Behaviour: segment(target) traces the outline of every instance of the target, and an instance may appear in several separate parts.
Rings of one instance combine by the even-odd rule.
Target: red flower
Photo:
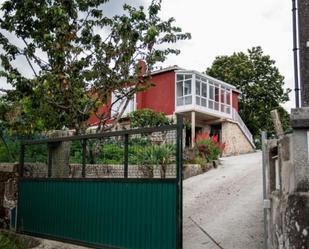
[[[207,133],[200,133],[198,134],[197,135],[195,139],[194,138],[194,143],[195,143],[202,140],[206,140],[210,138],[209,134]]]
[[[212,142],[216,144],[218,141],[218,134],[216,135],[211,138]]]

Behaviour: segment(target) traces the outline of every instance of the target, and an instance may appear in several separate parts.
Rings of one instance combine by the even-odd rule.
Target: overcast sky
[[[230,55],[234,52],[244,51],[254,46],[261,46],[265,53],[270,55],[272,59],[276,60],[276,65],[285,77],[285,86],[289,88],[293,89],[293,64],[292,41],[292,24],[291,1],[285,0],[205,0],[162,0],[162,7],[161,16],[166,19],[172,16],[176,18],[176,24],[186,32],[190,32],[193,35],[191,41],[183,41],[178,43],[177,47],[181,49],[181,54],[177,56],[170,56],[163,66],[177,65],[184,68],[197,70],[202,72],[211,65],[216,56],[221,55]],[[135,5],[146,4],[151,0],[110,0],[110,3],[106,4],[106,13],[110,14],[119,13],[124,2]],[[283,106],[288,110],[294,106],[294,91],[290,95],[291,100]],[[4,86],[1,82],[0,87]]]
[[[183,31],[192,33],[192,40],[179,42],[176,46],[181,50],[181,54],[177,56],[170,56],[167,61],[161,65],[164,67],[175,65],[188,69],[192,69],[203,72],[211,65],[216,56],[221,55],[230,55],[234,52],[246,51],[254,46],[261,46],[265,54],[270,55],[272,59],[276,61],[276,65],[281,73],[285,78],[285,87],[294,89],[293,82],[292,22],[291,1],[285,0],[205,0],[162,0],[162,9],[161,14],[162,18],[166,19],[172,16],[175,17],[177,26],[181,27]],[[124,2],[135,5],[143,3],[145,5],[149,4],[150,0],[111,0],[106,6],[108,11],[118,13]],[[290,101],[283,105],[288,111],[294,106],[294,90],[290,94]]]
[[[294,90],[293,83],[292,21],[291,1],[283,0],[217,0],[213,1],[207,0],[180,0],[176,1],[168,0],[163,0],[162,11],[162,16],[167,17],[174,16],[178,25],[185,31],[191,32],[193,38],[189,41],[183,42],[178,45],[182,52],[180,55],[171,57],[164,63],[164,66],[172,65],[176,64],[185,68],[203,71],[211,65],[216,56],[221,55],[231,55],[233,52],[244,51],[254,46],[261,46],[266,54],[268,54],[276,61],[276,65],[285,77],[285,86]],[[291,100],[283,106],[288,110],[294,106],[294,91],[290,95]]]

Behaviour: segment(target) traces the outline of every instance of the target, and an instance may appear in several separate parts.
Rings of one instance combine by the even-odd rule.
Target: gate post
[[[19,166],[18,170],[19,168],[19,178],[22,178],[23,176],[24,168],[24,164],[25,150],[25,146],[21,141],[20,150]]]
[[[50,160],[52,164],[52,165],[49,166],[53,168],[50,171],[50,177],[57,178],[65,178],[69,177],[70,172],[69,163],[69,157],[70,153],[71,141],[62,141],[60,142],[52,143],[50,147]],[[70,136],[72,133],[71,131],[63,130],[54,130],[49,136],[49,138],[58,138]]]
[[[129,135],[126,133],[124,136],[124,178],[128,178],[128,151]]]
[[[183,188],[182,184],[183,174],[182,169],[183,161],[182,163],[183,155],[183,118],[182,116],[178,114],[177,117],[177,126],[176,141],[177,139],[176,146],[176,161],[177,183],[177,212],[178,216],[177,225],[177,249],[182,249],[183,247],[183,194],[182,190]]]
[[[18,193],[17,200],[17,204],[18,206],[19,202],[20,192],[20,182],[23,177],[24,170],[24,166],[25,148],[25,144],[24,146],[23,141],[21,141],[20,147],[20,151],[19,166],[18,171],[19,175],[18,176],[18,188],[17,186]],[[20,231],[20,221],[18,213],[19,211],[17,206],[16,212],[16,223],[15,228],[17,233],[21,232]]]
[[[263,212],[264,226],[263,243],[263,247],[264,249],[268,249],[268,233],[267,214],[267,210],[265,205],[265,201],[267,201],[266,178],[267,157],[267,150],[266,146],[267,140],[267,133],[263,131],[261,134],[261,138],[262,154],[262,166],[263,186]]]

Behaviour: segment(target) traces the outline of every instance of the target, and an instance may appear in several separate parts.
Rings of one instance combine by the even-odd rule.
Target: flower
[[[224,144],[226,143],[220,143],[218,134],[213,136],[211,136],[207,133],[199,133],[194,140],[195,144],[196,147],[200,155],[201,156],[207,158],[207,160],[211,161],[212,160],[216,160],[219,156],[224,150],[226,145]]]

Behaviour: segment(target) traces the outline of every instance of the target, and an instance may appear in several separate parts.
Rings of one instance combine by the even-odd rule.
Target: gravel
[[[257,249],[262,248],[263,232],[262,182],[262,165],[261,152],[231,157],[222,158],[222,165],[217,168],[198,176],[190,178],[184,181],[184,249],[210,249],[215,248],[234,249]],[[209,234],[219,245],[217,245],[195,225],[191,218]]]

